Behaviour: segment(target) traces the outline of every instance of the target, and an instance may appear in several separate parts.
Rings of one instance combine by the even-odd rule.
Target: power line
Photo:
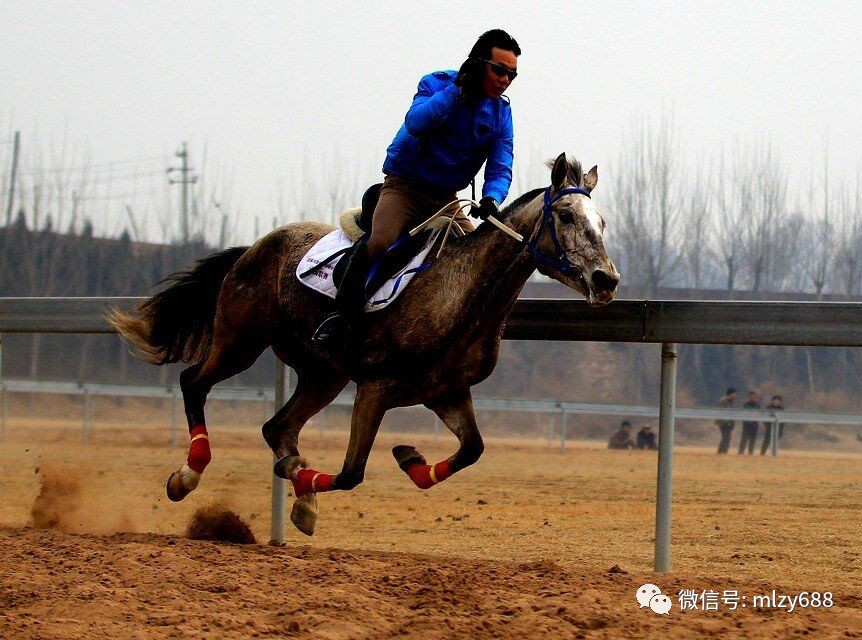
[[[124,165],[131,165],[166,161],[171,156],[162,155],[148,158],[132,159],[83,165],[60,167],[41,167],[30,170],[29,174],[66,172],[83,172],[102,167],[114,167]]]
[[[85,200],[109,200],[159,194],[165,194],[164,189],[144,191],[133,192],[121,194],[111,194],[83,196],[79,194],[78,190],[74,188],[70,188],[67,192],[60,194],[63,197],[70,196],[80,201]],[[31,196],[35,194],[35,189],[26,189],[18,192],[23,196],[27,194]],[[46,196],[56,196],[56,192],[46,189],[44,189]]]
[[[77,200],[104,200],[125,199],[129,199],[142,196],[160,194],[164,195],[164,190],[150,190],[152,191],[136,192],[112,195],[94,196],[78,196]]]
[[[140,173],[124,174],[114,174],[102,175],[96,174],[92,177],[86,178],[86,183],[89,185],[113,182],[148,177],[164,176],[164,170],[157,170]],[[84,178],[78,177],[77,180],[84,180]],[[32,172],[26,175],[33,176]]]

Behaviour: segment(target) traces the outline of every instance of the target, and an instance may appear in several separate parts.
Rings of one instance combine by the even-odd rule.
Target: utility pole
[[[189,197],[189,185],[196,183],[199,177],[195,175],[190,175],[192,171],[188,163],[188,158],[187,143],[183,142],[180,150],[174,154],[181,160],[181,167],[177,168],[171,167],[167,169],[169,184],[181,184],[181,231],[183,244],[187,244],[190,240],[189,207],[188,209]],[[181,177],[177,179],[170,177],[171,172],[180,172]]]
[[[14,204],[15,187],[20,144],[20,131],[15,131],[13,146],[13,155],[12,159],[10,183],[6,211],[6,227],[11,226],[13,208]]]

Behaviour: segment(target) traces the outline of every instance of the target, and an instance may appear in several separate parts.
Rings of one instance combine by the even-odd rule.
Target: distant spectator
[[[720,428],[721,438],[717,452],[719,454],[727,454],[735,422],[731,420],[720,420],[715,421],[716,426]],[[733,408],[735,403],[736,391],[734,387],[728,388],[725,396],[718,402],[718,406],[724,408]]]
[[[749,455],[753,454],[759,423],[758,421],[742,421],[742,436],[740,442],[738,453],[744,455],[746,448]],[[756,393],[752,391],[748,394],[748,400],[743,404],[743,408],[748,409],[759,409],[760,407]]]
[[[613,433],[609,440],[608,447],[610,449],[633,449],[635,446],[630,434],[631,428],[631,423],[627,421],[623,421],[617,431]]]
[[[636,445],[639,450],[657,450],[656,435],[652,430],[651,426],[645,425],[636,435]]]
[[[765,430],[763,442],[761,449],[761,455],[765,455],[770,446],[772,433],[773,423],[764,422],[764,426]],[[782,398],[780,395],[773,395],[770,403],[766,408],[766,410],[773,411],[779,411],[784,410]],[[784,423],[778,423],[778,439],[780,440],[783,435]]]

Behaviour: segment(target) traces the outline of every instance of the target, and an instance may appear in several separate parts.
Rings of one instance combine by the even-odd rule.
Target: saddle
[[[386,251],[367,286],[367,291],[375,291],[407,265],[426,245],[430,237],[449,223],[449,217],[441,216],[415,236],[404,235]],[[343,259],[338,260],[333,273],[333,282],[340,287],[351,253],[370,235],[373,216],[383,184],[378,182],[367,189],[362,198],[361,207],[348,209],[340,217],[341,230],[355,243],[350,248],[344,251]],[[458,235],[465,235],[460,226],[452,224],[452,232]]]
[[[310,249],[297,266],[296,277],[305,285],[331,298],[335,297],[338,285],[342,282],[351,253],[370,236],[373,213],[377,203],[382,185],[377,183],[368,189],[362,199],[362,206],[349,209],[340,216],[340,229],[323,237]],[[382,309],[401,293],[416,273],[430,267],[427,257],[432,249],[444,235],[442,230],[449,225],[451,217],[441,215],[415,236],[410,236],[407,229],[401,236],[372,267],[365,291],[371,296],[365,311]],[[451,224],[450,231],[457,235],[463,235],[464,231],[458,224]]]

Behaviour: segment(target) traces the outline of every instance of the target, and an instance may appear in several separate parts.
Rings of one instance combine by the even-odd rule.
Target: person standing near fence
[[[742,421],[742,435],[738,452],[741,456],[745,452],[746,448],[749,455],[753,454],[759,423],[756,421]],[[748,409],[759,409],[760,407],[756,393],[752,391],[748,393],[748,400],[743,404],[743,408]]]
[[[720,429],[721,437],[717,452],[719,454],[727,454],[729,447],[732,432],[736,423],[731,420],[716,420],[715,423]],[[735,388],[731,387],[726,390],[726,395],[718,401],[718,406],[722,408],[733,408],[735,402],[736,392]]]
[[[763,442],[760,453],[761,455],[765,455],[770,446],[771,442],[772,432],[774,423],[764,422],[764,426],[765,430]],[[774,395],[766,409],[770,411],[779,411],[784,410],[782,398],[780,395]],[[779,423],[777,436],[779,439],[783,436],[784,423]]]

